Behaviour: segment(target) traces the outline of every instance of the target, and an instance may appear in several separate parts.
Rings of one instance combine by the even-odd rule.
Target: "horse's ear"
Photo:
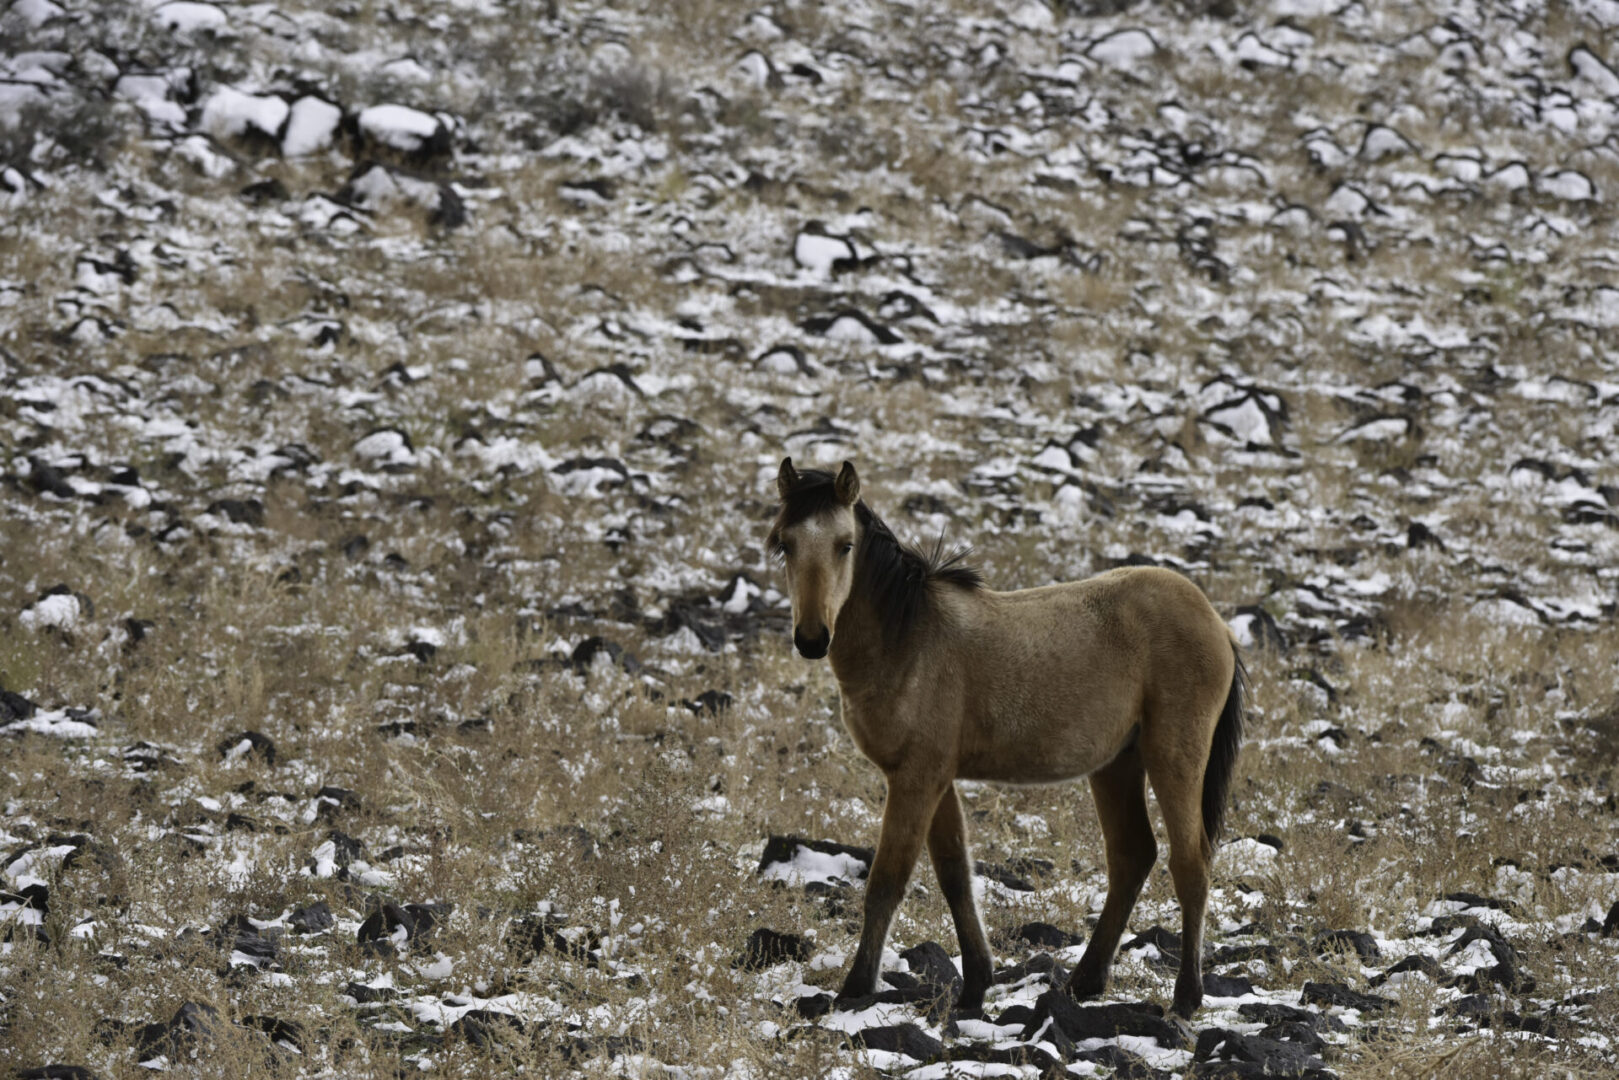
[[[799,476],[793,465],[790,457],[785,457],[782,462],[778,473],[777,482],[778,494],[784,500],[798,482]]]
[[[852,506],[858,501],[860,494],[860,482],[855,469],[851,462],[844,461],[835,482],[835,493],[840,501],[846,506]]]

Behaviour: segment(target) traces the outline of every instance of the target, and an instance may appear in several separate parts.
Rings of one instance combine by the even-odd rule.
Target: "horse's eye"
[[[853,544],[851,543],[845,543],[840,547],[839,552],[840,557],[847,557],[852,552]]]

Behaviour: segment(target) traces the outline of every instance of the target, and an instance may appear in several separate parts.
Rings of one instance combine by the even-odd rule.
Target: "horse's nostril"
[[[807,635],[800,629],[795,629],[794,636],[794,645],[803,657],[817,659],[824,657],[828,652],[830,640],[830,631],[823,627],[817,635]]]

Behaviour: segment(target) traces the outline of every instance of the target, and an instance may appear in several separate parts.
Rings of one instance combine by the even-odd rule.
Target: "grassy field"
[[[858,932],[859,888],[781,886],[756,873],[769,836],[875,843],[883,783],[842,729],[831,672],[795,656],[776,570],[764,552],[777,462],[858,462],[870,501],[903,538],[970,540],[993,587],[1024,588],[1146,560],[1187,572],[1243,635],[1255,691],[1211,908],[1212,971],[1252,979],[1258,1000],[1299,1006],[1306,982],[1388,995],[1383,1012],[1316,1008],[1346,1021],[1319,1052],[1338,1077],[1597,1077],[1613,1073],[1619,916],[1616,429],[1613,95],[1601,75],[1617,31],[1599,5],[1557,4],[1520,16],[1458,4],[1445,21],[1395,5],[1153,5],[579,4],[217,5],[221,17],[67,1],[40,22],[20,3],[0,17],[17,102],[0,134],[0,344],[0,690],[0,940],[0,1070],[80,1063],[101,1077],[142,1077],[158,1056],[184,1076],[1041,1076],[1041,1066],[963,1060],[991,1038],[970,1028],[945,1041],[953,1065],[849,1048],[846,1028],[906,1021],[948,1035],[921,1011],[805,1021],[793,1000],[838,985]],[[1099,831],[1086,786],[964,789],[981,862],[1024,867],[1031,889],[985,885],[983,908],[1000,965],[1031,958],[1013,931],[1035,920],[1087,935],[1106,886]],[[291,101],[318,93],[348,117],[318,153],[289,157],[273,133],[204,131],[208,102],[223,86]],[[433,113],[451,149],[413,156],[362,134],[360,110],[389,102]],[[890,943],[956,946],[947,908],[923,866]],[[1140,947],[1121,953],[1110,1000],[1167,1003],[1173,976]],[[733,964],[757,927],[803,935],[810,958],[754,972]],[[1207,1071],[1188,1051],[1129,1043],[1118,1076]],[[1180,920],[1162,863],[1130,932]],[[1234,1002],[1213,1001],[1194,1026],[1255,1031]],[[1038,979],[992,993],[991,1016],[1043,989]],[[1360,955],[1332,931],[1370,933],[1377,955]],[[394,186],[356,193],[372,167]]]

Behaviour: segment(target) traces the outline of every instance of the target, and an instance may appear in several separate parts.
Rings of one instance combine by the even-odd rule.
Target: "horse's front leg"
[[[950,780],[894,773],[890,775],[879,842],[866,887],[863,930],[855,957],[838,997],[845,999],[875,993],[883,949],[894,915],[902,898],[940,799]]]

